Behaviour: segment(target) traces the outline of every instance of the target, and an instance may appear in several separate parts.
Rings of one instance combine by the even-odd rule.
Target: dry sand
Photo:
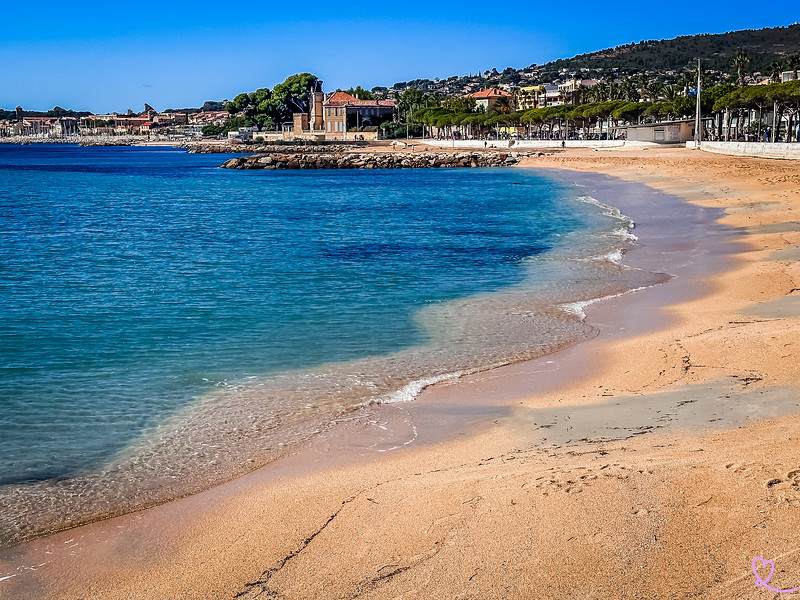
[[[269,467],[221,487],[161,507],[50,536],[0,553],[0,572],[15,575],[0,582],[1,598],[521,598],[770,598],[777,594],[757,585],[750,565],[755,556],[775,561],[773,576],[766,565],[759,572],[769,585],[783,590],[800,586],[800,369],[798,365],[800,330],[800,168],[792,162],[726,157],[681,149],[629,151],[569,151],[528,161],[528,165],[600,172],[643,183],[705,205],[725,208],[727,225],[747,228],[742,252],[726,271],[708,282],[701,297],[669,307],[668,318],[653,318],[655,331],[596,339],[536,363],[513,366],[427,390],[420,399],[420,430],[436,420],[436,407],[467,398],[456,440],[377,456],[357,446],[379,429],[323,441]],[[618,298],[597,311],[597,317],[625,310],[631,299]]]

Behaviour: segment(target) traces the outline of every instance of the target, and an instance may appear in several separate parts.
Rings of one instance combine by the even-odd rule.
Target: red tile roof
[[[505,97],[509,97],[513,95],[509,92],[505,91],[498,88],[489,88],[487,89],[467,95],[469,96],[467,97],[478,98]]]
[[[330,96],[323,104],[326,106],[350,106],[373,107],[394,107],[394,103],[392,101],[384,100],[361,100],[343,91],[337,91]]]

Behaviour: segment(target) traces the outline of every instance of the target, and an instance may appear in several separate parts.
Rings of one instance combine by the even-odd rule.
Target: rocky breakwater
[[[104,137],[82,137],[78,142],[79,146],[90,147],[123,146],[133,146],[133,141],[128,138]]]
[[[230,159],[223,164],[221,168],[240,169],[377,169],[498,167],[515,165],[523,158],[545,155],[544,153],[528,152],[403,152],[353,152],[344,154],[324,153],[280,153],[260,154]]]

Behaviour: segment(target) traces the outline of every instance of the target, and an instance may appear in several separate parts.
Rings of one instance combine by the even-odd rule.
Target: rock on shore
[[[371,152],[357,153],[342,154],[328,153],[280,153],[260,154],[230,159],[223,164],[221,168],[240,169],[372,169],[423,168],[499,167],[516,165],[521,159],[536,156],[542,156],[544,153],[521,152],[517,153],[501,152],[434,152],[393,152],[375,153]]]

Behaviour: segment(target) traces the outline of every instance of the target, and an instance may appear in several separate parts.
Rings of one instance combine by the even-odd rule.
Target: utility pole
[[[698,73],[697,80],[697,86],[696,90],[697,94],[696,101],[695,137],[695,149],[699,149],[701,143],[702,137],[701,98],[700,99],[701,92],[701,67],[700,60],[698,57],[697,66]]]
[[[780,122],[778,119],[778,104],[777,99],[774,103],[773,112],[773,129],[771,137],[770,142],[774,143],[777,141],[779,126],[780,128]]]

